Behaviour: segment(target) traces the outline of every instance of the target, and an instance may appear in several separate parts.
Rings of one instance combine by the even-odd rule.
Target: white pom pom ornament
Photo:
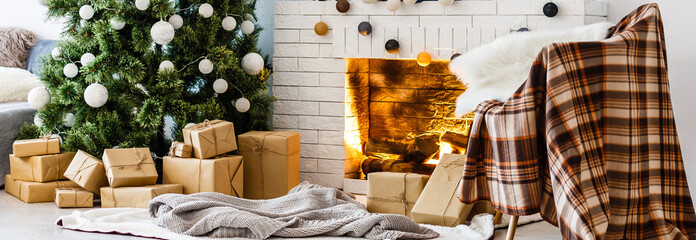
[[[149,6],[150,2],[149,0],[135,0],[135,4],[136,8],[142,11],[146,10]]]
[[[61,49],[60,47],[56,47],[52,49],[51,54],[51,55],[54,60],[58,60],[62,59]]]
[[[168,43],[173,39],[175,34],[174,27],[168,22],[161,20],[159,22],[155,23],[152,27],[150,32],[152,38],[157,44],[164,45]]]
[[[200,61],[198,65],[199,71],[204,74],[208,74],[212,72],[214,67],[213,62],[207,59],[204,59]]]
[[[42,120],[39,116],[35,115],[33,121],[35,126],[36,125],[37,127],[41,127],[44,123],[43,118]]]
[[[76,118],[74,114],[72,113],[66,113],[64,116],[63,121],[63,125],[67,127],[72,127]]]
[[[79,70],[76,64],[72,63],[68,63],[68,64],[64,66],[63,71],[64,75],[69,78],[73,78],[73,77],[77,76]]]
[[[168,22],[172,25],[174,29],[178,29],[182,27],[183,25],[183,18],[179,15],[172,15],[168,20]]]
[[[242,62],[242,67],[245,72],[250,75],[255,75],[259,73],[263,69],[264,65],[264,60],[262,56],[257,53],[248,53],[243,57]]]
[[[244,20],[247,20],[253,22],[251,23],[256,23],[256,19],[254,18],[252,14],[246,13],[244,16]]]
[[[87,65],[93,61],[95,60],[95,56],[91,53],[86,53],[81,56],[81,60],[80,61],[83,66]]]
[[[207,3],[204,3],[203,5],[202,3],[198,10],[200,15],[201,15],[205,18],[207,18],[211,17],[214,11],[213,6]]]
[[[237,24],[235,19],[234,18],[230,16],[226,16],[222,21],[222,27],[227,31],[231,31],[235,29]]]
[[[159,71],[170,71],[174,70],[174,66],[173,62],[172,62],[168,60],[164,60],[166,61],[162,61],[159,66]]]
[[[86,20],[91,19],[94,15],[94,9],[89,5],[83,5],[79,10],[79,14],[81,18]]]
[[[387,0],[387,2],[386,6],[389,11],[394,12],[401,8],[401,4],[400,0]]]
[[[213,88],[216,93],[221,94],[226,92],[228,88],[228,82],[224,79],[217,79],[213,84]]]
[[[45,105],[49,103],[51,98],[50,93],[45,87],[34,87],[28,94],[27,98],[28,102],[33,109],[39,110],[44,109]]]
[[[247,112],[250,108],[250,104],[249,100],[243,97],[241,98],[236,100],[235,105],[236,110],[242,113]]]
[[[453,4],[454,0],[439,0],[439,1],[441,4],[442,5],[446,7],[451,6]]]
[[[254,23],[248,20],[246,20],[242,22],[241,26],[241,30],[243,34],[248,34],[246,35],[253,33],[255,27]]]
[[[88,86],[85,90],[84,95],[84,99],[87,104],[93,108],[97,108],[103,106],[107,102],[108,98],[108,91],[102,84],[98,83],[93,83]]]
[[[120,30],[124,28],[125,26],[125,22],[115,17],[110,20],[110,25],[116,30]]]

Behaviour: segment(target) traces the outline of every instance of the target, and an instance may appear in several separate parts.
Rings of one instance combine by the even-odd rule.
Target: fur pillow
[[[14,68],[0,67],[0,90],[0,103],[11,102],[26,102],[29,91],[34,88],[42,85],[37,76],[24,69]]]
[[[26,68],[28,52],[37,40],[37,36],[31,31],[17,28],[0,28],[0,66],[5,67]]]

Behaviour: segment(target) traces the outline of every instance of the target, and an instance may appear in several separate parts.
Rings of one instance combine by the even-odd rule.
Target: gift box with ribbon
[[[175,193],[182,194],[183,188],[181,184],[156,184],[158,185],[153,185],[133,187],[120,187],[116,188],[112,187],[105,187],[101,188],[101,204],[102,208],[132,207],[133,208],[147,208],[152,199],[160,195],[168,193]]]
[[[172,142],[172,144],[169,151],[169,156],[179,157],[184,158],[190,158],[192,153],[192,146],[189,144],[184,143],[180,142]]]
[[[58,207],[62,208],[85,207],[93,207],[93,193],[81,188],[57,188],[56,191],[55,202]]]
[[[405,215],[411,218],[411,211],[414,205],[421,193],[430,176],[420,174],[410,173],[382,172],[368,173],[368,186],[366,206],[369,212],[378,213],[389,213]]]
[[[63,174],[64,174],[75,154],[74,152],[61,152],[63,153],[37,156],[25,157],[17,157],[12,154],[9,155],[10,167],[10,171],[13,179],[22,181],[45,182],[66,179]]]
[[[221,120],[205,120],[205,121],[183,129],[183,134],[184,142],[191,145],[193,149],[193,157],[201,159],[205,159],[224,154],[232,151],[237,150],[237,145],[233,123]]]
[[[244,158],[244,197],[252,199],[266,199],[279,197],[285,195],[292,188],[299,185],[300,134],[296,132],[284,131],[253,131],[239,135],[239,143],[240,147],[239,152]]]
[[[106,170],[106,175],[108,180],[109,186],[114,187],[151,185],[156,183],[158,176],[149,148],[125,148],[121,149],[105,149],[102,159]]]
[[[183,193],[188,194],[200,192],[217,192],[237,197],[243,197],[244,189],[243,183],[244,177],[243,157],[239,156],[221,156],[214,159],[179,158],[166,156],[163,160],[163,183],[166,184],[174,183],[183,185]]]
[[[60,188],[79,187],[78,185],[70,181],[56,181],[40,183],[41,182],[32,182],[16,180],[11,177],[11,175],[6,175],[5,180],[5,191],[9,194],[17,198],[26,203],[53,202],[55,197],[55,189]]]
[[[83,151],[78,150],[69,165],[64,174],[63,175],[83,188],[93,193],[98,194],[101,187],[108,186],[108,181],[105,172],[104,164],[97,158]]]
[[[15,157],[25,157],[60,153],[60,139],[57,137],[53,137],[50,135],[45,135],[40,138],[36,139],[16,140],[13,144],[13,153]]]

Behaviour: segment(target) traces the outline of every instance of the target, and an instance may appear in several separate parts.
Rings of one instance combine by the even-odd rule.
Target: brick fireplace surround
[[[524,27],[533,30],[568,28],[606,20],[607,0],[553,0],[559,7],[559,14],[553,18],[544,17],[541,10],[547,0],[457,0],[451,7],[444,7],[437,2],[425,2],[413,5],[404,5],[394,13],[386,10],[386,2],[382,1],[368,5],[359,0],[350,0],[351,6],[350,11],[344,14],[336,12],[335,1],[279,1],[274,3],[274,16],[273,93],[278,100],[275,104],[273,121],[275,129],[301,132],[301,180],[364,194],[366,186],[363,180],[353,179],[360,163],[354,160],[362,157],[360,142],[354,141],[357,129],[354,108],[346,107],[346,102],[351,103],[351,85],[346,74],[353,66],[347,59],[412,59],[421,51],[428,51],[435,60],[448,60],[455,51],[448,49],[456,49],[462,53]],[[399,41],[400,47],[398,54],[389,54],[384,49],[384,43],[391,38]],[[357,33],[357,25],[363,21],[369,21],[373,27],[372,35],[362,36]],[[325,36],[319,36],[314,33],[313,26],[322,19],[331,29]]]

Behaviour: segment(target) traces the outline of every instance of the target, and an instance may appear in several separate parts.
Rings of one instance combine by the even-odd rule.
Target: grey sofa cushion
[[[9,156],[12,152],[12,144],[14,141],[15,136],[25,122],[31,122],[36,111],[36,110],[30,107],[30,105],[26,102],[13,102],[11,103],[0,103],[0,129],[0,186],[4,186],[5,182],[5,175],[10,173],[9,162]]]
[[[55,40],[39,40],[31,49],[29,52],[29,55],[27,59],[27,70],[31,72],[36,75],[38,75],[38,73],[41,69],[43,65],[42,58],[43,56],[51,54],[52,50],[55,46],[57,41]]]

